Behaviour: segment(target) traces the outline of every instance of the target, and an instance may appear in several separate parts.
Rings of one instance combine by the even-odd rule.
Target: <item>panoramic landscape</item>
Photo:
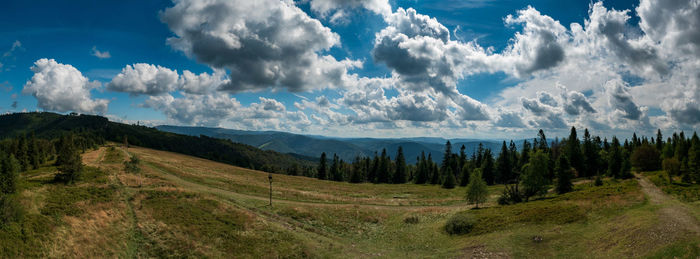
[[[700,2],[693,0],[568,1],[432,0],[255,0],[49,1],[4,1],[0,10],[0,239],[0,258],[595,258],[700,258],[700,42]]]

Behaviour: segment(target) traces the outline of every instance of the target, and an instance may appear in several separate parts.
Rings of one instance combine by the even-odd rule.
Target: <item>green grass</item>
[[[90,154],[82,179],[74,185],[57,184],[51,181],[56,168],[47,167],[22,174],[20,201],[26,209],[23,219],[0,228],[0,257],[137,257],[344,258],[446,258],[474,256],[532,258],[690,257],[698,256],[697,238],[682,231],[660,232],[659,227],[665,226],[659,215],[664,207],[648,203],[636,180],[605,180],[602,186],[585,183],[575,185],[573,192],[561,195],[551,193],[526,203],[498,206],[495,201],[504,186],[489,186],[489,197],[482,209],[472,209],[464,200],[465,188],[445,189],[428,185],[351,184],[273,174],[273,207],[268,206],[268,174],[176,154],[132,147],[127,151],[142,158],[142,175],[123,173],[124,149],[107,147]],[[447,223],[459,215],[473,219],[473,227],[467,235],[449,235],[445,229]],[[661,240],[647,233],[662,233]]]
[[[677,178],[675,179],[673,183],[669,183],[667,175],[665,171],[656,171],[652,172],[648,172],[644,173],[654,184],[660,188],[666,193],[672,195],[682,201],[687,202],[691,202],[700,201],[700,184],[691,184],[679,182]]]

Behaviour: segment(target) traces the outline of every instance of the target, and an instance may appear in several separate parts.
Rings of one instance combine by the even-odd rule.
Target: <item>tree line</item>
[[[519,151],[514,141],[504,141],[498,155],[481,145],[470,156],[466,156],[465,147],[461,146],[458,152],[454,152],[450,141],[446,142],[443,158],[439,162],[429,154],[421,153],[415,165],[406,164],[402,148],[398,147],[393,160],[385,149],[371,157],[358,156],[351,162],[344,161],[334,154],[330,158],[326,153],[322,153],[318,166],[314,172],[308,167],[303,174],[325,180],[339,181],[401,184],[407,183],[440,185],[445,188],[468,185],[470,176],[477,170],[487,185],[502,184],[520,185],[523,199],[546,192],[545,187],[557,183],[556,190],[563,193],[571,190],[571,179],[580,177],[591,178],[605,176],[621,179],[632,177],[632,166],[642,171],[659,170],[663,167],[673,175],[679,176],[686,182],[700,182],[700,144],[696,133],[688,139],[683,132],[676,133],[664,140],[661,131],[657,131],[657,137],[638,137],[635,132],[630,140],[625,139],[623,143],[615,136],[609,139],[591,135],[588,129],[584,130],[583,138],[579,138],[576,128],[572,127],[568,138],[548,140],[543,130],[539,130],[537,137],[531,140],[524,140]]]

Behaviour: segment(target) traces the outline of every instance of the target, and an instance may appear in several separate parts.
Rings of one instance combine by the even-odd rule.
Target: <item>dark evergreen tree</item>
[[[327,170],[328,170],[326,153],[324,152],[322,152],[318,168],[317,173],[317,178],[323,180],[327,179]]]
[[[584,167],[584,162],[583,158],[582,151],[575,127],[572,127],[570,134],[567,140],[566,147],[566,156],[569,161],[571,166],[575,169],[577,173],[582,174],[586,171]]]
[[[38,169],[41,163],[41,157],[42,155],[38,145],[36,137],[34,133],[32,132],[30,136],[28,147],[28,151],[29,163],[31,164],[31,168],[34,169]]]
[[[82,172],[83,166],[81,158],[79,151],[75,145],[73,135],[68,135],[62,143],[62,145],[59,149],[59,159],[56,159],[62,162],[58,167],[60,173],[57,174],[55,179],[58,181],[63,182],[67,184],[72,184],[80,178]]]
[[[341,165],[339,159],[339,157],[334,153],[331,166],[330,169],[331,180],[336,181],[343,181],[343,176],[341,170]]]
[[[390,161],[387,155],[386,150],[387,149],[383,149],[381,155],[379,159],[379,169],[377,173],[377,182],[380,183],[389,183],[390,175],[389,176],[390,165]]]
[[[589,177],[595,176],[597,173],[599,165],[599,155],[598,157],[599,152],[595,142],[591,137],[590,133],[589,133],[588,129],[584,129],[583,148],[583,165],[584,171],[582,172],[582,176]]]
[[[622,153],[619,141],[616,137],[613,137],[609,152],[608,153],[608,174],[615,178],[621,178],[621,167],[623,158],[622,157]]]
[[[463,186],[461,187],[467,186],[467,185],[469,182],[469,178],[471,173],[469,164],[465,164],[462,168],[461,171],[459,183],[459,186]]]
[[[357,155],[352,165],[352,171],[349,180],[349,182],[354,183],[361,183],[363,180],[362,174],[363,176],[362,169],[363,167],[361,158]]]
[[[663,139],[662,134],[660,130],[661,129],[657,129],[657,131],[655,145],[657,149],[657,151],[662,152],[664,147]]]
[[[443,158],[440,169],[441,175],[444,176],[446,175],[447,169],[452,167],[451,163],[452,153],[452,149],[450,141],[448,140],[445,145],[445,149]]]
[[[393,183],[405,183],[406,181],[407,176],[406,171],[407,170],[406,165],[405,158],[403,152],[403,150],[401,146],[398,147],[396,158],[395,161],[395,171],[393,177]]]
[[[488,185],[493,185],[495,182],[495,171],[494,160],[490,149],[486,149],[484,153],[484,160],[481,168],[484,179]]]
[[[539,146],[537,148],[538,150],[542,150],[545,152],[549,152],[548,147],[548,143],[544,132],[541,128],[538,133],[539,142],[538,140],[537,142]]]
[[[566,193],[572,191],[573,187],[572,182],[573,175],[571,171],[571,167],[566,156],[562,154],[557,161],[555,168],[556,178],[557,176],[556,187],[555,189],[558,194]]]
[[[511,156],[509,150],[507,149],[506,142],[503,140],[501,150],[496,160],[496,167],[495,171],[496,177],[496,182],[501,183],[507,183],[513,178],[512,173],[513,167],[512,169]]]
[[[15,156],[18,161],[20,165],[20,171],[26,171],[30,169],[31,165],[28,152],[28,145],[27,141],[26,136],[27,135],[23,134],[19,137],[17,144],[17,152],[16,150]]]
[[[428,168],[426,157],[424,152],[421,152],[421,155],[418,161],[416,176],[415,175],[414,182],[417,184],[423,184],[427,183],[429,179],[428,176],[429,169]]]
[[[433,162],[432,159],[431,154],[429,154],[428,157],[428,165],[430,169],[430,183],[433,184],[439,184],[440,182],[440,174],[438,168],[437,163]]]
[[[466,149],[465,145],[461,145],[460,149],[459,158],[459,167],[460,169],[466,164],[467,160],[467,158],[465,150]]]
[[[455,188],[456,184],[456,180],[454,175],[451,170],[452,170],[451,167],[447,167],[446,171],[444,172],[443,173],[445,178],[442,183],[442,188],[450,189]]]
[[[0,197],[3,194],[10,194],[15,193],[17,189],[17,185],[18,175],[20,168],[18,161],[14,157],[14,155],[10,154],[8,155],[0,155]]]
[[[695,131],[692,137],[690,142],[691,142],[688,152],[688,168],[689,174],[691,179],[697,182],[700,182],[700,139]]]
[[[526,140],[524,140],[520,158],[518,162],[519,162],[517,166],[519,171],[522,172],[523,170],[523,166],[527,164],[529,161],[531,148],[531,144]]]

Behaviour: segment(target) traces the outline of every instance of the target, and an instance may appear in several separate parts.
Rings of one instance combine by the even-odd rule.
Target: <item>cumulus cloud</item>
[[[91,48],[91,55],[92,55],[100,59],[106,59],[111,58],[111,55],[109,51],[101,51],[96,48],[96,46],[93,46],[92,50]]]
[[[333,56],[321,54],[340,44],[339,36],[297,7],[290,1],[269,0],[251,1],[242,0],[228,1],[221,0],[209,1],[176,1],[174,6],[161,12],[161,18],[175,35],[167,40],[168,44],[201,62],[217,69],[225,69],[229,71],[231,80],[220,89],[232,92],[256,91],[268,88],[285,88],[292,92],[328,88],[345,87],[346,81],[354,79],[347,71],[363,65],[360,61],[348,60],[336,60]]]
[[[207,94],[215,91],[221,86],[230,82],[222,71],[216,71],[211,74],[206,72],[198,74],[193,73],[188,70],[184,70],[180,76],[176,70],[172,70],[161,66],[141,63],[125,66],[120,73],[116,76],[107,85],[109,91],[122,92],[128,93],[134,96],[139,95],[161,95],[176,91],[183,91],[189,94]]]
[[[176,71],[164,67],[142,63],[139,63],[125,66],[119,74],[113,78],[111,82],[107,84],[107,89],[111,91],[124,92],[134,95],[144,94],[147,95],[159,95],[168,93],[176,90],[179,77]]]
[[[100,83],[95,81],[91,82],[79,71],[71,65],[58,63],[53,59],[49,59],[43,58],[36,61],[30,69],[35,73],[30,80],[25,83],[22,93],[26,94],[30,94],[36,98],[38,102],[37,106],[42,109],[61,112],[66,112],[71,111],[83,113],[101,114],[106,113],[109,101],[102,99],[92,99],[90,90],[100,87]]]
[[[637,14],[640,18],[639,25],[646,35],[650,38],[652,42],[659,42],[664,50],[677,57],[686,54],[691,54],[700,57],[700,31],[696,28],[700,28],[700,2],[693,0],[676,0],[672,1],[660,0],[641,0],[636,10]]]
[[[507,112],[502,112],[498,118],[494,123],[495,126],[507,128],[521,128],[526,127],[522,119],[522,114],[515,112],[509,111],[505,111]]]
[[[642,109],[635,103],[632,97],[629,93],[628,86],[624,81],[618,80],[611,80],[606,83],[605,88],[609,98],[609,103],[618,114],[622,117],[626,119],[634,120],[638,120],[642,117],[643,113]]]
[[[157,96],[151,96],[145,101],[144,106],[150,108],[162,111],[169,119],[188,125],[213,126],[218,126],[221,121],[230,117],[241,108],[241,104],[234,98],[230,98],[227,94],[219,95],[215,94],[209,95],[194,95],[186,94],[181,98],[176,98],[169,94]]]
[[[343,21],[347,21],[347,9],[363,8],[383,16],[387,16],[391,14],[391,7],[389,4],[388,0],[310,0],[310,9],[324,17],[330,16],[332,22]]]

